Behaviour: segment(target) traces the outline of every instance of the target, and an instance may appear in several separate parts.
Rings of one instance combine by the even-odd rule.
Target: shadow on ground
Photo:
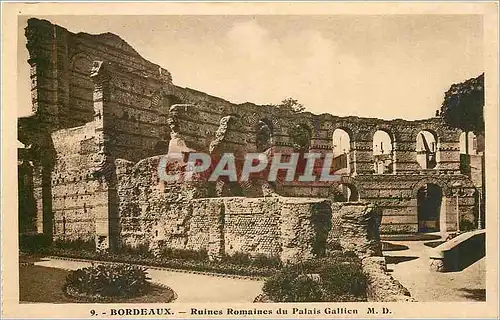
[[[381,242],[382,246],[382,251],[401,251],[409,249],[409,247],[405,245],[390,243],[392,242],[383,241]]]
[[[461,288],[460,291],[463,292],[462,296],[468,299],[478,301],[486,301],[486,290],[484,289],[473,289]]]
[[[434,248],[444,243],[446,241],[442,240],[437,241],[425,242],[424,245],[428,247]]]
[[[385,257],[387,265],[388,264],[398,264],[404,262],[411,261],[419,258],[415,256],[387,256]]]

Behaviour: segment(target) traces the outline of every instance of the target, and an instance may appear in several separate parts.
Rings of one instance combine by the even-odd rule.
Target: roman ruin
[[[18,119],[18,139],[26,147],[19,149],[19,232],[45,233],[56,239],[69,240],[78,239],[95,241],[98,250],[143,244],[154,250],[163,246],[182,249],[207,250],[212,257],[239,252],[279,255],[285,261],[304,259],[321,251],[334,238],[360,252],[375,252],[373,230],[380,224],[380,232],[401,233],[428,231],[451,232],[468,225],[477,226],[480,200],[483,183],[482,153],[479,147],[469,156],[461,152],[462,131],[448,128],[439,116],[419,121],[394,120],[287,112],[275,106],[261,106],[250,103],[236,104],[193,89],[176,86],[169,71],[145,59],[119,36],[109,33],[95,35],[71,32],[46,20],[30,19],[26,30],[29,57],[33,115]],[[221,181],[211,184],[196,180],[186,183],[160,181],[157,168],[161,156],[173,151],[187,153],[195,151],[215,155],[231,152],[242,158],[249,152],[280,153],[303,152],[334,153],[336,173],[342,174],[340,182],[316,182],[281,181],[275,184],[251,180],[246,183]],[[465,155],[471,158],[466,168],[461,160]],[[181,168],[171,167],[173,173]]]

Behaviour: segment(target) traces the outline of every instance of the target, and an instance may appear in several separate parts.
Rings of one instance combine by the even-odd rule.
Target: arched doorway
[[[435,232],[440,231],[440,215],[442,200],[442,190],[437,184],[427,183],[418,190],[417,195],[418,228],[419,232]]]

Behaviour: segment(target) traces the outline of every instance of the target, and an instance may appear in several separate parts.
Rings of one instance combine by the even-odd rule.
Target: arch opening
[[[472,132],[462,132],[460,135],[459,139],[460,149],[460,154],[463,154],[476,155],[478,151],[478,140],[476,135]],[[468,138],[466,141],[466,134]]]
[[[395,158],[394,157],[394,141],[389,133],[383,130],[377,130],[373,137],[373,150],[374,172],[377,174],[382,174],[393,173],[394,171]]]
[[[436,168],[439,162],[439,149],[437,136],[433,133],[427,130],[423,130],[418,133],[416,143],[417,162],[418,162],[422,169],[432,169]]]
[[[442,189],[437,184],[428,183],[418,189],[417,196],[417,204],[418,226],[418,232],[435,232],[440,231],[440,220],[441,208],[443,193]]]
[[[333,159],[333,164],[336,174],[349,174],[351,171],[350,165],[350,161],[351,139],[349,134],[344,130],[339,128],[334,130],[332,139],[333,141],[332,147]]]

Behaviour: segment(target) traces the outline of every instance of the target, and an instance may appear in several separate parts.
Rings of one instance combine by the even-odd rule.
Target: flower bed
[[[111,297],[136,297],[144,294],[148,288],[150,284],[148,280],[146,269],[137,266],[120,264],[118,265],[93,264],[89,267],[83,268],[70,272],[66,278],[65,285],[65,291],[71,295],[88,297],[92,298]]]
[[[171,302],[176,299],[176,295],[174,291],[166,286],[154,283],[150,283],[142,295],[134,297],[92,297],[73,293],[75,292],[68,292],[65,285],[66,279],[70,272],[62,269],[31,265],[19,266],[19,299],[21,303],[123,303],[166,303]]]

